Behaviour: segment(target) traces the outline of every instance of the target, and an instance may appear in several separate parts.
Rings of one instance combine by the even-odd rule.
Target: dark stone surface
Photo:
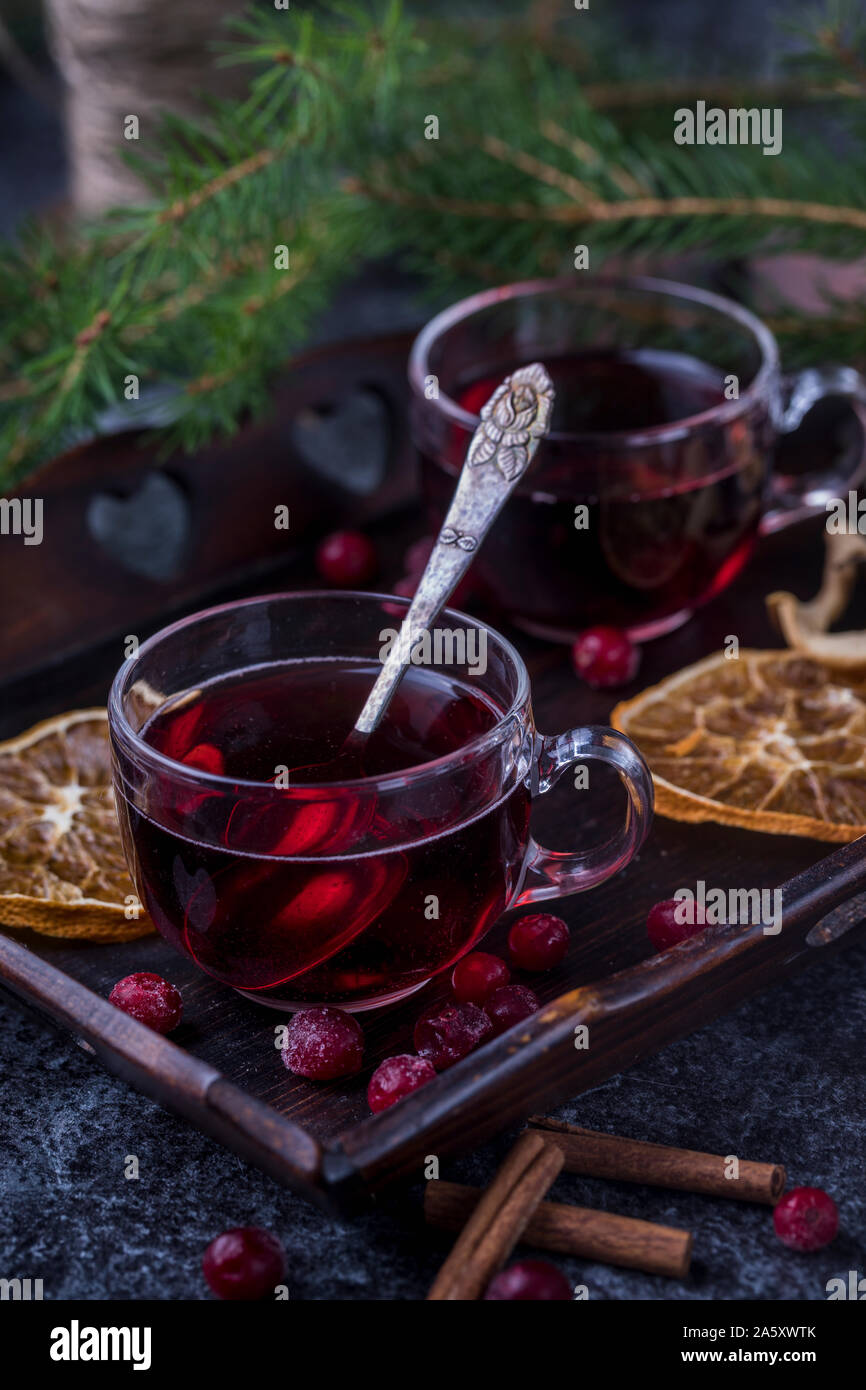
[[[423,1298],[448,1245],[421,1222],[420,1183],[347,1226],[334,1224],[293,1195],[111,1077],[77,1047],[4,1000],[0,1002],[0,1069],[3,1079],[0,1136],[0,1277],[43,1278],[46,1299],[198,1299],[209,1296],[198,1269],[202,1251],[213,1235],[236,1224],[262,1224],[278,1233],[288,1250],[291,1299],[396,1300]],[[866,1274],[863,1138],[866,1121],[866,1065],[861,1025],[866,1005],[866,946],[861,942],[558,1111],[561,1117],[611,1132],[787,1165],[790,1185],[823,1185],[839,1202],[842,1229],[832,1247],[802,1256],[779,1245],[767,1207],[574,1177],[560,1176],[553,1193],[561,1199],[690,1229],[694,1234],[694,1266],[686,1283],[556,1257],[574,1284],[586,1284],[590,1299],[700,1299],[824,1300],[826,1280],[854,1269]],[[443,1165],[442,1176],[478,1184],[488,1181],[511,1140],[510,1134],[470,1158]],[[139,1158],[139,1179],[123,1176],[129,1155]]]

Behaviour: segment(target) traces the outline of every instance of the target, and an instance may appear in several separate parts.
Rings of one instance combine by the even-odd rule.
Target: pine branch
[[[838,257],[860,254],[866,218],[864,149],[856,150],[845,169],[824,145],[786,139],[784,159],[769,160],[753,149],[683,149],[673,145],[670,123],[662,137],[620,127],[589,105],[589,87],[577,90],[556,65],[529,50],[502,74],[483,68],[462,110],[460,93],[439,113],[441,128],[460,131],[458,158],[453,139],[434,169],[388,168],[385,178],[352,178],[347,186],[356,193],[400,210],[403,237],[415,249],[410,262],[420,269],[458,263],[502,267],[503,278],[519,278],[555,268],[564,274],[572,269],[572,245],[566,234],[592,242],[594,268],[605,255],[700,250],[734,256],[798,247]],[[551,157],[548,140],[572,156],[571,161]],[[826,96],[840,84],[824,75],[820,94]]]
[[[218,61],[249,66],[250,89],[238,102],[211,102],[202,121],[166,119],[155,151],[131,161],[152,190],[148,203],[117,211],[70,243],[35,227],[0,257],[0,488],[8,488],[70,439],[92,429],[102,410],[119,402],[125,377],[175,386],[174,418],[165,446],[193,449],[268,403],[268,382],[348,273],[367,256],[398,251],[436,288],[455,294],[467,287],[571,270],[575,238],[591,242],[594,270],[607,255],[700,253],[735,257],[794,248],[839,257],[861,255],[866,223],[866,27],[853,0],[832,0],[800,38],[794,91],[788,78],[769,84],[680,76],[673,83],[648,59],[636,79],[636,59],[606,43],[593,50],[567,26],[561,6],[541,0],[483,24],[408,23],[397,0],[364,5],[340,0],[313,13],[257,9],[237,21]],[[746,105],[776,104],[783,100],[826,101],[853,133],[846,161],[833,157],[829,139],[796,142],[786,129],[784,157],[770,160],[751,148],[680,149],[671,141],[670,106],[696,97]],[[816,322],[780,306],[780,332],[797,351],[828,356],[866,355],[866,317],[860,305],[831,306]],[[439,121],[439,139],[423,138],[431,109]],[[275,247],[290,248],[289,267],[276,264]]]
[[[428,199],[413,196],[396,188],[362,183],[356,179],[346,179],[343,186],[347,191],[424,213],[445,213],[476,220],[545,221],[580,229],[594,223],[630,222],[638,218],[658,219],[692,217],[732,217],[769,218],[866,230],[866,209],[767,197],[643,197],[607,202],[596,197],[575,179],[560,171],[547,168],[530,156],[510,149],[494,137],[487,137],[482,146],[491,154],[573,195],[573,202],[544,206],[528,201],[516,201],[505,205],[490,201],[432,196]]]
[[[334,259],[369,242],[353,208],[340,214],[345,229],[319,245],[303,247],[318,227],[316,206],[329,197],[328,187],[350,134],[383,110],[382,95],[394,49],[410,42],[396,7],[387,5],[376,24],[368,13],[340,5],[340,31],[300,16],[274,30],[274,17],[254,17],[240,23],[248,46],[231,57],[273,65],[257,69],[248,98],[238,105],[214,103],[203,126],[173,118],[165,122],[159,159],[132,161],[162,197],[151,205],[118,213],[93,231],[93,239],[66,255],[39,236],[0,266],[0,288],[7,284],[11,309],[0,342],[5,379],[0,384],[0,447],[3,451],[2,485],[8,487],[72,431],[88,426],[100,410],[118,401],[124,376],[131,370],[143,380],[190,382],[194,406],[179,401],[177,431],[188,444],[206,437],[208,428],[230,428],[252,399],[262,396],[261,383],[333,289],[343,270]],[[274,246],[292,239],[292,274],[274,267]],[[253,254],[228,256],[228,246],[239,225]],[[296,270],[300,247],[308,285],[303,295]],[[38,314],[31,308],[34,279],[42,286]],[[291,188],[292,218],[275,216],[273,209],[286,208]],[[251,320],[268,323],[267,332],[250,333]],[[234,396],[224,389],[228,381],[244,383]],[[239,317],[245,331],[230,330]],[[322,154],[331,140],[330,160]]]

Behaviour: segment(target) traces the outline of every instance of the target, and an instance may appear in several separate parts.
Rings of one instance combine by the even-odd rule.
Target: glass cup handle
[[[792,433],[797,429],[812,406],[825,397],[841,397],[850,401],[864,431],[864,444],[854,468],[847,476],[837,473],[812,473],[789,477],[777,474],[773,478],[769,509],[761,519],[761,534],[768,534],[824,510],[827,501],[857,487],[866,473],[866,379],[851,366],[828,366],[808,369],[784,378],[782,384],[786,402],[774,421],[779,434]]]
[[[632,742],[622,734],[605,727],[582,727],[560,735],[542,736],[530,776],[530,786],[533,797],[548,791],[565,771],[590,761],[604,762],[615,768],[627,792],[627,803],[624,825],[608,842],[584,852],[557,851],[545,848],[530,836],[517,889],[509,908],[584,891],[605,880],[629,863],[644,842],[651,825],[654,801],[653,781],[648,766]]]

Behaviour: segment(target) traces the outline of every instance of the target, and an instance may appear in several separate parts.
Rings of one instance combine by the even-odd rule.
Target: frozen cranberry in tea
[[[491,1022],[495,1036],[536,1013],[540,1006],[538,998],[532,990],[520,984],[505,986],[496,990],[485,1003],[484,1010]]]
[[[438,1072],[446,1069],[465,1057],[492,1034],[492,1025],[484,1012],[472,1003],[447,1003],[432,1006],[417,1021],[414,1031],[414,1041],[419,1055],[429,1060]]]
[[[354,1074],[360,1069],[363,1061],[364,1040],[361,1027],[353,1016],[340,1009],[328,1007],[315,1007],[299,1011],[293,1016],[287,1028],[286,1039],[282,1052],[284,1066],[293,1073],[315,1080],[329,1080]]]
[[[838,1210],[834,1201],[824,1190],[814,1187],[797,1187],[784,1194],[774,1209],[773,1218],[775,1232],[779,1239],[791,1249],[802,1252],[818,1250],[831,1242],[837,1234],[839,1222]]]
[[[512,964],[517,968],[532,972],[540,972],[558,965],[567,953],[569,941],[569,928],[562,919],[551,914],[540,913],[527,916],[514,923],[509,932],[508,941],[509,952]]]
[[[210,744],[202,743],[195,746],[183,755],[182,761],[187,766],[201,770],[211,774],[222,776],[225,769],[224,758],[219,749]]]
[[[384,1060],[374,1072],[368,1085],[367,1098],[371,1111],[377,1113],[389,1108],[403,1098],[435,1078],[436,1071],[431,1062],[425,1058],[407,1054],[402,1054]]]
[[[283,1279],[286,1267],[285,1252],[279,1240],[267,1230],[255,1226],[230,1229],[214,1239],[205,1250],[202,1262],[203,1274],[211,1290],[221,1299],[236,1301],[255,1301],[270,1295]]]
[[[461,1002],[483,1005],[488,997],[496,990],[508,984],[511,972],[505,962],[489,953],[478,951],[463,957],[455,967],[452,976],[452,985],[456,999]]]

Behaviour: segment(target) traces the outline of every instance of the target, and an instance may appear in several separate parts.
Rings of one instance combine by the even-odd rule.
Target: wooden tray
[[[782,933],[769,937],[761,927],[729,928],[553,998],[533,1019],[508,1031],[389,1111],[362,1119],[364,1080],[317,1087],[285,1072],[273,1043],[272,1014],[233,995],[151,940],[122,947],[57,947],[42,954],[0,936],[0,983],[76,1036],[106,1067],[305,1196],[343,1210],[397,1178],[420,1175],[427,1154],[443,1157],[478,1145],[500,1130],[602,1082],[616,1072],[707,1021],[826,950],[862,932],[866,900],[866,837],[834,852],[784,885]],[[119,973],[140,968],[162,970],[183,989],[188,1020],[171,1042],[119,1012],[102,997]],[[364,1021],[369,1066],[395,1051],[411,1049],[411,1023],[419,1008],[417,998]],[[57,957],[101,989],[95,993],[45,957]],[[575,1028],[588,1028],[589,1048],[575,1048]],[[220,1056],[237,1081],[222,1073],[216,1061]]]
[[[106,1066],[274,1176],[313,1199],[342,1210],[400,1177],[420,1177],[425,1157],[465,1151],[529,1115],[580,1093],[737,1005],[742,999],[861,934],[866,924],[866,845],[862,840],[832,852],[813,841],[659,820],[638,859],[618,878],[556,906],[573,928],[570,952],[560,968],[534,982],[545,1006],[535,1018],[495,1040],[387,1113],[371,1118],[365,1100],[366,1080],[381,1057],[412,1050],[412,1026],[421,1008],[448,993],[447,978],[396,1006],[361,1017],[367,1043],[365,1072],[347,1083],[314,1085],[284,1071],[273,1032],[287,1017],[255,1004],[210,980],[155,936],[115,947],[65,942],[22,932],[0,937],[0,986],[71,1033]],[[53,712],[103,702],[122,653],[117,634],[158,628],[169,608],[190,611],[212,597],[302,586],[313,578],[303,546],[266,581],[245,567],[229,539],[231,583],[209,558],[210,575],[187,568],[161,591],[161,612],[152,586],[125,585],[125,607],[102,612],[95,640],[85,615],[89,540],[74,529],[64,541],[63,584],[44,570],[29,634],[18,607],[0,623],[0,652],[15,657],[0,681],[0,737],[8,736]],[[820,531],[802,528],[764,541],[746,573],[686,627],[645,650],[640,680],[649,683],[718,647],[734,631],[744,645],[775,645],[763,612],[763,593],[782,586],[813,592],[821,567]],[[700,878],[714,886],[775,887],[783,883],[784,927],[775,937],[756,927],[726,929],[657,957],[649,955],[644,923],[649,905]],[[564,651],[510,633],[529,665],[537,723],[544,731],[606,720],[612,700],[576,683]],[[114,980],[136,970],[154,970],[177,982],[185,997],[185,1021],[172,1040],[161,1038],[106,1003]],[[600,840],[620,817],[614,781],[595,787],[592,803],[575,825],[573,794],[556,789],[539,803],[538,838],[561,847]],[[316,391],[345,392],[355,381],[397,379],[403,344],[336,352],[330,379],[327,360],[315,359]],[[377,525],[387,583],[402,573],[397,556],[423,525],[416,512]],[[80,516],[83,490],[119,481],[103,444],[96,458],[81,450],[74,482]],[[221,465],[221,478],[244,465],[245,437],[240,436]],[[57,616],[69,615],[62,652],[54,644]],[[501,951],[508,923],[503,920],[486,941]],[[574,1047],[578,1024],[589,1028],[589,1048]],[[62,503],[63,481],[59,472],[50,479]],[[124,451],[117,451],[114,468],[126,467]],[[390,478],[391,497],[406,483]]]

